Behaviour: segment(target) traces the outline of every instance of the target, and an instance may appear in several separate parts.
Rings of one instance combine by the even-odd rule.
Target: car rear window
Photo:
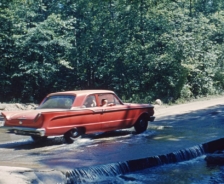
[[[48,109],[50,108],[55,109],[53,108],[58,109],[69,109],[71,108],[73,103],[75,99],[75,96],[71,95],[53,95],[55,96],[50,96],[45,99],[40,105],[37,109]]]

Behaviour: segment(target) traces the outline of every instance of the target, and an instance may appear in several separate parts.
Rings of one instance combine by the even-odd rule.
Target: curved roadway
[[[4,129],[0,131],[0,173],[8,173],[12,167],[18,180],[18,174],[22,171],[14,168],[19,167],[42,171],[63,171],[81,167],[85,167],[141,158],[168,153],[220,138],[224,135],[224,126],[223,122],[224,116],[224,98],[220,97],[181,105],[155,107],[155,112],[156,120],[150,124],[146,132],[136,135],[133,129],[123,130],[107,133],[103,133],[87,135],[79,138],[72,144],[66,144],[62,137],[50,137],[45,143],[39,144],[35,144],[29,137],[12,135],[4,133]],[[0,181],[5,181],[2,175]],[[10,183],[9,178],[5,179]],[[26,178],[26,181],[30,180]]]

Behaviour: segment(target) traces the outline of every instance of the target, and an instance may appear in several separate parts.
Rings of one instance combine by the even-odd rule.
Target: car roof
[[[57,92],[49,94],[48,96],[55,95],[60,94],[58,95],[63,94],[72,94],[77,96],[81,95],[85,95],[99,93],[114,93],[113,91],[109,90],[76,90],[74,91],[69,91]]]

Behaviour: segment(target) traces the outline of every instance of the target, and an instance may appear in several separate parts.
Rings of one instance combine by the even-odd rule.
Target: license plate
[[[4,126],[5,121],[0,120],[0,126]]]

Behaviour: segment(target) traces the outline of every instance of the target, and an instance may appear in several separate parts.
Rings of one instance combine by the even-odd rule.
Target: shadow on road
[[[10,149],[14,148],[14,150],[29,150],[37,148],[45,147],[50,146],[67,144],[64,139],[63,136],[57,137],[50,137],[46,140],[43,142],[34,142],[30,137],[29,139],[28,135],[26,139],[21,139],[9,142],[4,143],[0,143],[0,148],[6,148]],[[133,131],[127,130],[123,130],[119,131],[115,131],[100,133],[96,134],[92,134],[84,135],[79,138],[76,139],[83,139],[81,138],[93,140],[98,140],[103,139],[100,141],[101,143],[106,142],[105,138],[117,138],[115,137],[122,139],[122,137],[130,135],[135,135],[137,134]],[[7,136],[9,135],[4,135]]]
[[[37,148],[49,146],[56,145],[60,145],[65,144],[64,139],[61,137],[57,137],[53,138],[49,138],[44,142],[35,142],[30,139],[32,138],[26,138],[28,139],[21,140],[10,142],[4,143],[0,143],[0,148],[10,149],[14,148],[14,150],[29,150]]]

